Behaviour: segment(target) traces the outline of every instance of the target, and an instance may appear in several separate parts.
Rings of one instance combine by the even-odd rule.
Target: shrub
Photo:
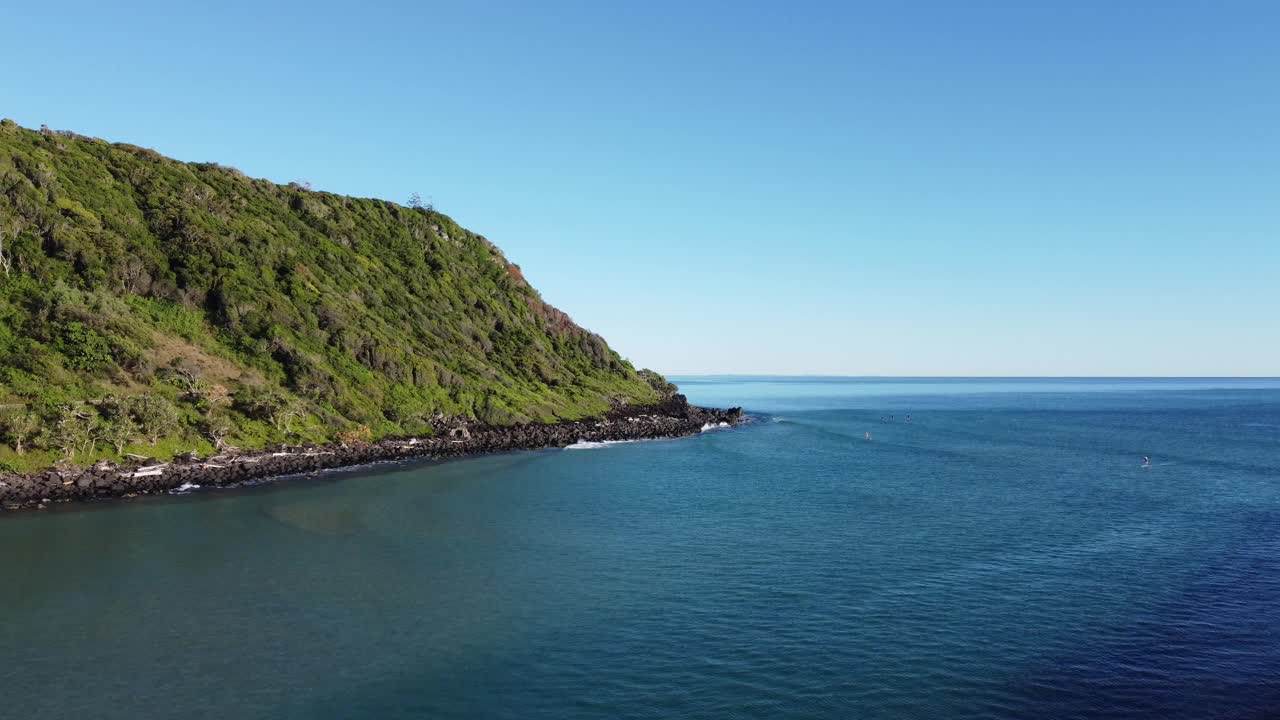
[[[106,366],[111,360],[110,346],[106,339],[95,330],[78,321],[72,321],[61,324],[56,348],[64,355],[67,367],[75,370],[96,371]]]
[[[676,394],[678,387],[667,380],[660,374],[650,369],[646,368],[638,371],[637,374],[663,399],[669,398]]]
[[[345,445],[361,445],[366,444],[372,440],[372,432],[368,426],[361,425],[356,427],[340,431],[337,435],[338,441]]]

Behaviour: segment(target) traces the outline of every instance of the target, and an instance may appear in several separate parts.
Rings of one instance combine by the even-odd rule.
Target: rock
[[[257,479],[313,472],[321,469],[380,461],[411,458],[450,458],[523,449],[567,446],[579,441],[619,440],[696,435],[706,423],[734,425],[746,419],[740,407],[724,410],[691,406],[683,395],[676,394],[655,405],[614,408],[606,418],[583,421],[491,427],[473,424],[459,418],[433,418],[436,436],[428,438],[391,439],[358,446],[316,446],[309,443],[298,448],[276,445],[259,453],[224,454],[201,463],[195,450],[179,455],[173,465],[154,458],[136,458],[140,461],[122,468],[106,462],[77,474],[73,471],[0,475],[0,505],[7,509],[44,506],[50,502],[109,497],[130,497],[140,494],[162,493],[186,484],[214,487],[233,485]]]

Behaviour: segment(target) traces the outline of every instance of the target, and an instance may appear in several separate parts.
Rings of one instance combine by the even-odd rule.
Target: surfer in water
[[[871,440],[871,436],[869,432],[870,431],[867,431],[865,437],[866,441],[870,441]]]
[[[1146,468],[1150,468],[1150,460],[1148,456],[1144,456],[1143,461],[1143,467]]]

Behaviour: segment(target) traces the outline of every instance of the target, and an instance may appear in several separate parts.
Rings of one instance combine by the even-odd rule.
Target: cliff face
[[[459,415],[492,424],[554,421],[600,415],[620,405],[654,402],[666,388],[660,377],[640,375],[602,340],[547,304],[495,246],[434,210],[274,184],[219,165],[180,163],[146,149],[58,132],[27,130],[5,120],[0,126],[0,407],[4,435],[0,463],[25,469],[66,456],[82,462],[98,457],[212,448],[226,444],[252,448],[274,441],[361,439],[430,432],[433,418]]]

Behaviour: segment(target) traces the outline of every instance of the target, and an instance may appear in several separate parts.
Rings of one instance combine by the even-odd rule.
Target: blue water
[[[1280,380],[941,380],[685,378],[680,383],[694,402],[746,405],[759,422],[692,438],[507,455],[450,463],[357,470],[251,489],[0,517],[0,716],[18,718],[1255,718],[1280,716]]]

